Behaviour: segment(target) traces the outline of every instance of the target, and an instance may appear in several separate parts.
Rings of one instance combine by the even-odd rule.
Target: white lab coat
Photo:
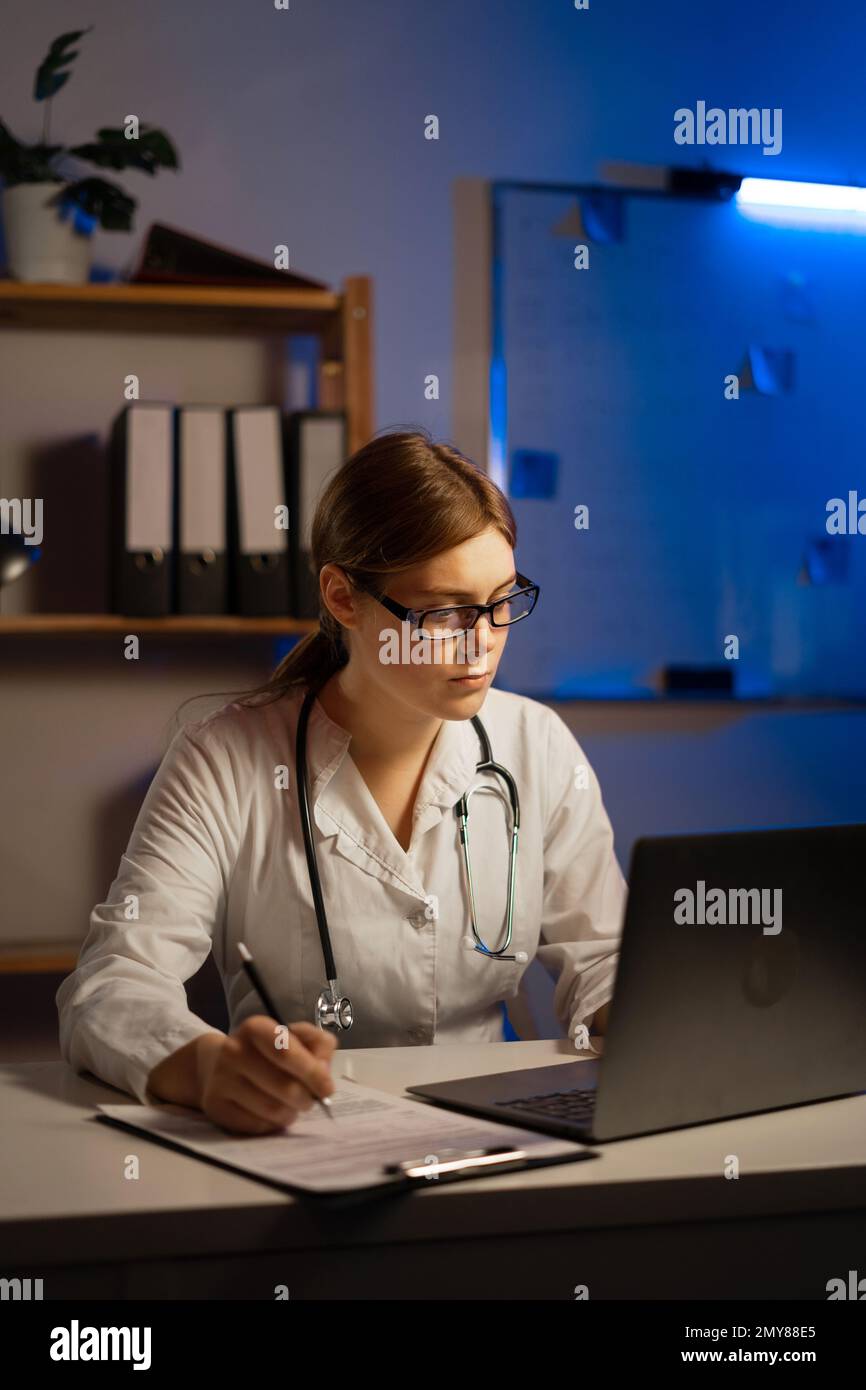
[[[236,943],[246,942],[285,1022],[311,1020],[325,974],[307,870],[296,795],[294,747],[301,690],[255,709],[232,703],[176,733],[149,787],[106,901],[95,906],[78,965],[57,991],[62,1056],[149,1103],[147,1075],[162,1059],[212,1027],[188,1009],[184,985],[212,950],[225,988],[232,1028],[263,1007],[242,968]],[[443,721],[429,758],[416,802],[410,851],[402,850],[350,756],[351,736],[314,701],[308,725],[307,765],[320,873],[341,991],[353,1001],[355,1025],[340,1037],[341,1048],[502,1040],[501,1000],[515,996],[526,963],[491,960],[463,944],[471,933],[468,896],[454,808],[462,793],[479,781],[497,790],[470,798],[469,835],[479,932],[492,949],[501,944],[505,918],[510,812],[504,787],[492,774],[475,775],[481,747],[470,720]],[[490,688],[480,712],[494,755],[516,778],[521,806],[512,951],[524,951],[558,977],[553,1008],[569,1036],[612,996],[625,892],[598,783],[579,745],[558,714],[537,701]]]

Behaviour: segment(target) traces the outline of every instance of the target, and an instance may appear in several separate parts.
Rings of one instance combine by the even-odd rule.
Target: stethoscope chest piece
[[[350,1030],[353,1022],[353,1012],[351,1003],[347,996],[340,996],[338,984],[336,980],[328,982],[328,986],[320,992],[316,1002],[316,1025],[323,1029],[338,1032]]]

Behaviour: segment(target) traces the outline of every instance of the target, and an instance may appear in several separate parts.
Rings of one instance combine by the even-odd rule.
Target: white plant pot
[[[61,220],[58,208],[48,202],[63,189],[59,183],[28,183],[3,189],[3,215],[9,275],[18,281],[79,284],[88,282],[91,258],[91,242],[89,236],[75,231],[71,214],[65,221]]]

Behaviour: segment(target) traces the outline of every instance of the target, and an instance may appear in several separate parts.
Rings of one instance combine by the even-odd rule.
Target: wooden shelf
[[[177,285],[145,285],[122,283],[71,285],[23,283],[0,278],[0,329],[153,333],[254,335],[272,340],[280,353],[279,339],[293,333],[313,334],[320,339],[319,404],[323,409],[345,409],[347,417],[347,454],[352,454],[370,439],[373,432],[372,281],[367,276],[348,276],[341,291],[265,287]]]
[[[59,943],[52,945],[38,946],[24,945],[0,946],[0,974],[28,974],[51,973],[68,974],[76,967],[81,946],[70,943]]]
[[[0,280],[0,327],[154,331],[269,332],[280,335],[292,332],[321,332],[328,319],[338,320],[343,306],[343,296],[330,290],[228,286],[146,285],[119,283],[71,285],[30,283]]]
[[[0,636],[109,636],[130,633],[154,633],[164,636],[277,636],[289,634],[305,634],[317,630],[318,621],[288,617],[244,617],[232,615],[207,616],[177,615],[160,618],[149,618],[108,614],[22,614],[0,616]]]

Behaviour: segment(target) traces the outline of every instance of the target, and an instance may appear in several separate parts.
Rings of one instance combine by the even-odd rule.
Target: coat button
[[[428,1041],[428,1034],[426,1030],[418,1028],[410,1030],[409,1031],[408,1035],[413,1042],[423,1043]]]

